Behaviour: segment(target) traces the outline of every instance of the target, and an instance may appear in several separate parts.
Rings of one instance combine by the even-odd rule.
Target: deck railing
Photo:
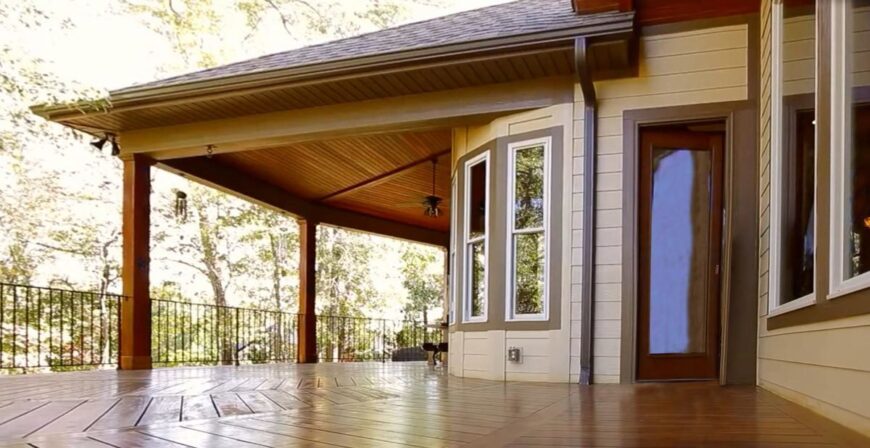
[[[298,316],[294,313],[247,308],[209,305],[159,300],[152,300],[152,362],[157,365],[242,364],[277,362],[291,362],[296,361]]]
[[[112,365],[117,364],[118,350],[118,328],[121,297],[115,294],[88,292],[0,283],[0,369],[26,369],[51,367],[60,370],[70,370],[87,366]]]
[[[319,315],[316,321],[318,360],[328,362],[381,361],[408,361],[425,360],[426,356],[421,347],[424,342],[441,342],[441,329],[432,328],[415,321],[410,321]]]
[[[37,369],[70,370],[87,367],[117,365],[119,349],[120,304],[124,298],[119,295],[0,283],[0,371]],[[277,362],[295,362],[297,353],[297,328],[301,315],[278,311],[161,300],[152,300],[152,362],[157,366],[255,364]],[[424,342],[441,342],[441,330],[413,321],[318,315],[316,319],[316,339],[318,359],[323,362],[386,361],[412,361],[425,359],[425,354],[420,348]]]

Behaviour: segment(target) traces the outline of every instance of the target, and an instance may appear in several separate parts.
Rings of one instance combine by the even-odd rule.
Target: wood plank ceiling
[[[302,143],[280,147],[214,155],[214,161],[280,188],[289,194],[309,201],[439,231],[449,231],[450,195],[451,131],[447,129],[358,136]],[[433,159],[437,161],[435,168],[435,195],[441,197],[442,216],[435,218],[424,215],[423,199],[432,193]]]

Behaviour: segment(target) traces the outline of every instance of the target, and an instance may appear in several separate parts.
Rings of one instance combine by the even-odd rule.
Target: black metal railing
[[[121,295],[76,291],[0,283],[0,371],[37,369],[72,370],[87,367],[117,365],[119,352]],[[297,330],[301,315],[278,311],[161,300],[152,300],[152,362],[157,366],[198,365],[234,365],[297,361]],[[442,339],[441,329],[411,321],[318,315],[316,319],[316,341],[318,360],[322,362],[385,361],[413,361],[427,359],[422,347],[424,342],[439,343]]]
[[[423,342],[441,343],[442,329],[427,326],[415,321],[411,321],[320,315],[317,316],[316,335],[318,359],[323,362],[392,361],[421,361],[427,359],[422,347]]]
[[[273,362],[292,362],[296,360],[298,318],[296,314],[277,311],[158,300],[152,300],[152,362],[159,365],[234,364],[253,364]]]
[[[0,369],[34,369],[71,370],[87,366],[112,365],[117,363],[119,316],[121,296],[113,294],[77,291],[0,283]]]

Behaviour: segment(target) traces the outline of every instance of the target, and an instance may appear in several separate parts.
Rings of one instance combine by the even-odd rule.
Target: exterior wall
[[[761,92],[760,113],[761,124],[760,193],[760,268],[758,384],[762,387],[870,436],[870,355],[870,315],[847,318],[768,331],[767,324],[769,269],[769,246],[770,204],[769,183],[771,132],[781,132],[780,125],[771,122],[771,4],[771,0],[763,0],[761,12]],[[807,59],[794,52],[797,47],[804,53],[813,49],[811,45],[791,45],[792,51],[784,51],[784,90],[786,94],[804,93],[812,90],[812,84],[801,80],[801,73],[806,74],[808,67],[801,68],[796,61]],[[808,39],[812,42],[812,29],[808,29]]]
[[[593,383],[615,383],[620,381],[621,310],[622,292],[622,226],[623,112],[627,110],[744,100],[748,97],[748,25],[742,24],[646,36],[640,39],[640,56],[639,77],[598,82],[596,88],[599,105],[598,133],[595,288],[593,351]],[[575,88],[573,175],[571,234],[571,381],[579,381],[580,365],[580,310],[582,270],[583,176],[583,98],[578,84]]]
[[[500,329],[449,331],[450,347],[448,365],[449,373],[456,376],[497,380],[522,381],[565,382],[569,379],[570,259],[571,252],[563,249],[561,259],[550,259],[551,269],[562,269],[562,285],[553,285],[555,292],[560,294],[560,324],[557,330],[522,331]],[[486,125],[454,128],[453,148],[454,176],[457,169],[456,161],[465,154],[497,138],[506,137],[559,126],[563,127],[563,160],[571,160],[573,134],[571,126],[573,118],[573,106],[569,103],[515,114],[499,118]],[[563,177],[563,185],[571,186],[571,165],[566,163],[559,167],[553,167],[551,175]],[[522,364],[509,363],[506,358],[508,347],[520,347],[522,352]],[[571,215],[564,212],[561,227],[564,242],[567,246]],[[562,203],[551,205],[570,211],[571,196],[564,193]],[[456,300],[461,300],[461,278],[457,277],[454,287]],[[456,222],[453,227],[456,231],[461,228],[461,222]],[[459,232],[453,240],[460,244],[461,238]],[[506,300],[498,297],[489,296],[489,300]],[[497,241],[493,244],[504,244]]]

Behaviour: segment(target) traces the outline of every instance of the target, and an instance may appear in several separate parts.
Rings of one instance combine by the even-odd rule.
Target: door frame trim
[[[724,152],[723,205],[724,221],[722,231],[723,244],[721,256],[722,270],[720,293],[720,349],[719,384],[754,384],[756,379],[758,271],[757,267],[758,229],[758,123],[755,103],[751,101],[727,102],[623,111],[623,215],[621,340],[620,383],[633,383],[637,382],[637,321],[639,242],[638,232],[639,204],[638,197],[640,128],[644,126],[691,123],[700,121],[723,120],[726,126]],[[739,198],[740,208],[734,208],[735,198]],[[741,166],[738,173],[732,166]],[[740,229],[739,235],[734,233],[734,229]]]

